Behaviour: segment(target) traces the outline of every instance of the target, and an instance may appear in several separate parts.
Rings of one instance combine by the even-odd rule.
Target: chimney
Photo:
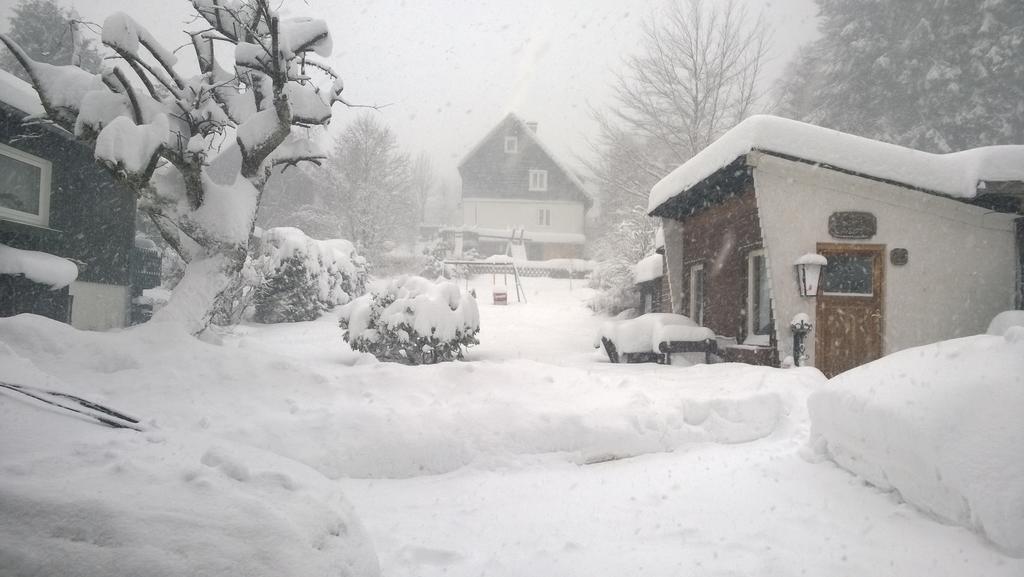
[[[536,134],[538,129],[538,123],[535,121],[527,121],[529,122],[525,122],[526,126],[534,133]]]

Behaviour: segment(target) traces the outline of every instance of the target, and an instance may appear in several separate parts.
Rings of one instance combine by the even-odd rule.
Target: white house
[[[672,310],[692,317],[717,333],[725,359],[770,364],[795,353],[791,320],[804,317],[813,327],[806,340],[806,359],[830,376],[884,355],[913,346],[983,332],[995,313],[1024,305],[1021,274],[1024,249],[1024,146],[997,146],[944,155],[926,153],[776,117],[758,116],[746,120],[653,187],[649,201],[650,215],[662,218]],[[816,295],[801,296],[796,262],[825,262]]]
[[[476,249],[481,256],[504,254],[532,260],[544,260],[556,258],[581,258],[585,242],[585,216],[593,202],[576,176],[558,160],[538,139],[536,123],[527,123],[510,113],[470,151],[458,167],[462,180],[461,212],[463,225],[455,232],[460,235],[463,250]]]

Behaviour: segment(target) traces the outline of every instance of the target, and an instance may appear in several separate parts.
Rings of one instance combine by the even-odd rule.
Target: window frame
[[[767,256],[764,249],[756,249],[748,252],[746,257],[747,263],[747,274],[746,333],[745,344],[765,346],[769,345],[773,330],[774,312],[770,288],[770,280],[768,276],[768,265]],[[755,317],[758,311],[756,305],[757,298],[760,292],[755,285],[755,261],[759,257],[764,261],[764,281],[769,282],[769,289],[767,295],[768,300],[767,304],[769,313],[769,325],[765,332],[757,332],[756,328]]]
[[[4,144],[0,143],[0,154],[29,165],[37,167],[40,171],[39,186],[39,212],[35,214],[6,207],[0,206],[0,220],[7,220],[24,224],[45,228],[49,227],[50,202],[52,179],[52,162]]]
[[[509,135],[505,136],[504,143],[504,152],[509,154],[518,153],[518,136]]]
[[[535,191],[539,192],[548,190],[548,171],[541,169],[529,169],[529,191]],[[536,184],[535,181],[535,176],[536,178]]]
[[[688,275],[688,311],[690,319],[700,326],[704,326],[707,300],[705,267],[703,261],[690,265]],[[696,297],[696,281],[698,277],[694,274],[699,271],[700,272],[701,296],[699,303]],[[700,304],[699,315],[694,314],[698,304]]]
[[[539,208],[538,216],[539,226],[551,226],[551,212],[550,208]]]

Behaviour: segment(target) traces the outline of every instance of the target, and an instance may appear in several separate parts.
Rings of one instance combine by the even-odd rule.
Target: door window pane
[[[873,263],[874,255],[848,254],[826,254],[828,263],[823,272],[822,291],[826,294],[856,294],[869,295],[873,294]]]
[[[11,209],[35,215],[40,214],[40,192],[41,168],[0,153],[0,207]]]

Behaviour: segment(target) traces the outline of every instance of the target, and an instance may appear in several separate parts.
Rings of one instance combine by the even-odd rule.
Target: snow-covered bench
[[[603,346],[611,362],[616,363],[656,362],[668,365],[671,353],[685,353],[700,352],[705,354],[705,362],[711,362],[711,355],[717,354],[717,343],[714,332],[707,328],[699,326],[686,316],[668,313],[649,313],[633,319],[609,321],[601,326],[595,347]]]

